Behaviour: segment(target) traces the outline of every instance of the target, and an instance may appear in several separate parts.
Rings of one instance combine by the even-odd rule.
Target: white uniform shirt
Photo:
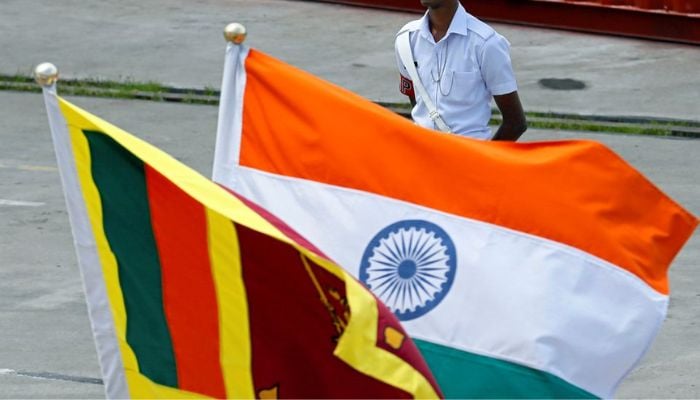
[[[489,26],[472,16],[459,4],[446,35],[436,44],[430,30],[427,12],[421,19],[413,21],[404,26],[399,33],[410,30],[410,42],[419,77],[443,119],[454,133],[481,139],[490,139],[493,135],[488,125],[491,115],[491,99],[493,95],[504,95],[518,90],[512,67],[509,51],[510,45],[508,41]],[[412,110],[413,119],[418,125],[437,130],[426,106],[418,94],[416,97],[416,105]],[[412,84],[408,73],[396,50],[396,56],[402,79],[402,92],[406,94],[412,91]]]

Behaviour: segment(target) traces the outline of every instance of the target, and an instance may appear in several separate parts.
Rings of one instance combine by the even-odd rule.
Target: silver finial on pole
[[[57,67],[51,63],[41,63],[35,67],[34,72],[34,77],[36,82],[40,85],[44,87],[53,85],[58,79],[59,75]]]
[[[226,40],[234,44],[239,45],[245,41],[247,33],[245,26],[239,23],[230,23],[225,27],[224,32],[224,36]]]

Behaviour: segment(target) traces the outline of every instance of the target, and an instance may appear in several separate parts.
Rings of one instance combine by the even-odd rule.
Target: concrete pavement
[[[375,10],[313,2],[276,0],[123,0],[115,3],[93,0],[3,0],[0,8],[0,74],[29,73],[36,64],[46,61],[54,62],[66,77],[154,81],[175,86],[216,88],[220,86],[224,47],[222,31],[228,22],[242,22],[248,27],[250,45],[376,101],[406,101],[399,93],[393,48],[393,35],[406,21],[417,18],[417,14]],[[585,114],[660,117],[700,120],[700,47],[500,24],[493,26],[510,40],[514,65],[522,99],[527,110]],[[571,79],[585,83],[585,89],[572,91],[546,89],[539,83],[543,79]]]
[[[28,73],[40,61],[56,62],[65,77],[148,80],[176,86],[219,88],[225,43],[220,33],[227,22],[240,21],[249,26],[250,45],[357,92],[374,101],[403,101],[396,89],[392,41],[394,30],[416,15],[307,2],[274,0],[152,0],[109,2],[79,0],[4,0],[0,6],[0,74]],[[0,92],[0,373],[0,398],[102,398],[102,387],[89,378],[99,378],[99,372],[42,99],[38,94]],[[700,48],[695,47],[521,27],[495,25],[511,41],[522,97],[528,110],[607,115],[629,115],[698,120]],[[696,232],[671,268],[672,295],[669,316],[647,357],[617,392],[620,398],[700,398],[700,356],[698,316],[700,312],[700,241]],[[217,107],[89,98],[71,98],[76,104],[153,143],[209,177],[211,173]],[[700,169],[700,140],[530,130],[523,140],[586,138],[605,142],[690,211],[700,216],[700,185],[695,173]],[[584,81],[588,87],[580,91],[553,91],[539,86],[542,78],[569,78]]]

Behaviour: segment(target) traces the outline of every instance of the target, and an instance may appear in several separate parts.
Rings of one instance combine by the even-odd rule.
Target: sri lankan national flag
[[[263,210],[206,179],[154,147],[56,96],[54,86],[44,90],[50,123],[85,288],[91,322],[107,394],[110,398],[180,398],[184,397],[307,398],[382,398],[439,397],[439,390],[420,355],[391,312],[356,281],[281,222]]]

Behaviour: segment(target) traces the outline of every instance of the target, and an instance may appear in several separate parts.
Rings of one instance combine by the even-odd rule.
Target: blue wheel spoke
[[[392,262],[396,265],[398,265],[400,262],[401,261],[397,258],[390,255],[385,254],[380,248],[375,248],[374,250],[375,254],[378,254],[382,256],[386,259]]]
[[[435,256],[441,254],[439,253],[444,252],[444,248],[440,247],[436,249],[431,253],[429,254],[424,254],[420,257],[416,259],[416,262],[421,265],[426,261],[424,260],[428,260]]]
[[[445,256],[442,257],[429,260],[424,260],[416,263],[420,266],[421,269],[429,265],[435,264],[439,262],[442,262],[449,259],[449,257]]]
[[[405,230],[401,230],[400,232],[401,250],[400,248],[402,258],[405,258],[407,253],[406,245],[405,241],[405,237],[404,233],[406,232]]]
[[[391,294],[392,292],[396,296],[397,302],[400,295],[400,290],[402,286],[403,282],[401,279],[397,278],[392,281],[392,289]]]
[[[395,271],[394,269],[394,271],[387,273],[381,274],[383,275],[376,276],[372,278],[372,281],[375,281],[384,280],[389,277],[394,277],[397,275]]]
[[[420,275],[417,275],[416,280],[417,282],[421,283],[421,287],[423,283],[426,285],[431,287],[437,290],[439,290],[440,286],[436,285],[432,282],[424,277]]]
[[[417,246],[415,251],[410,256],[414,259],[418,258],[418,255],[423,252],[424,247],[430,242],[430,237],[428,236],[423,236],[423,240],[420,244],[420,246]]]
[[[411,299],[413,304],[415,305],[420,304],[421,300],[421,296],[419,292],[417,287],[419,283],[417,280],[413,279],[409,285],[411,293],[415,293],[415,300],[413,299],[413,295],[411,295]]]
[[[390,246],[386,246],[386,248],[395,258],[399,263],[402,258],[401,254],[397,254],[399,253],[399,248],[397,243],[396,242],[396,236],[389,236],[391,237],[387,238],[387,242],[388,242],[390,238],[391,242],[392,246],[393,244],[393,248]]]
[[[397,279],[395,276],[379,281],[375,280],[372,284],[372,289],[376,291],[376,290],[388,285],[392,284],[392,283],[397,281]]]
[[[416,275],[425,278],[430,278],[439,280],[443,280],[447,279],[445,277],[441,275],[437,275],[433,273],[426,272],[422,272]]]
[[[424,280],[417,276],[414,280],[414,286],[417,292],[418,292],[419,288],[425,295],[425,297],[431,298],[432,297],[429,292],[426,288],[424,284]],[[419,299],[420,298],[420,294],[418,294]]]
[[[383,273],[388,272],[396,271],[396,267],[381,267],[370,266],[367,270],[368,273],[371,272]],[[425,269],[428,270],[432,270],[429,268]]]
[[[430,241],[432,242],[426,243],[427,246],[421,251],[421,253],[416,256],[416,260],[420,260],[426,258],[427,253],[428,254],[432,254],[440,250],[439,245],[440,244],[434,241]],[[436,247],[438,247],[438,250],[435,250]],[[433,253],[430,252],[432,251]]]
[[[392,269],[396,269],[398,264],[396,263],[379,260],[374,259],[370,259],[370,261],[374,263],[381,264],[388,267]]]
[[[442,264],[441,266],[435,267],[428,267],[422,266],[418,269],[421,271],[431,272],[434,271],[444,271],[449,270],[449,266],[446,264]]]
[[[413,259],[413,254],[415,250],[414,237],[415,239],[415,230],[412,230],[408,231],[409,236],[409,240],[408,247],[406,252],[406,256],[409,258]]]
[[[400,281],[401,288],[402,308],[405,309],[407,308],[406,304],[407,302],[406,297],[408,289],[408,285],[407,282],[403,281],[401,283]]]

